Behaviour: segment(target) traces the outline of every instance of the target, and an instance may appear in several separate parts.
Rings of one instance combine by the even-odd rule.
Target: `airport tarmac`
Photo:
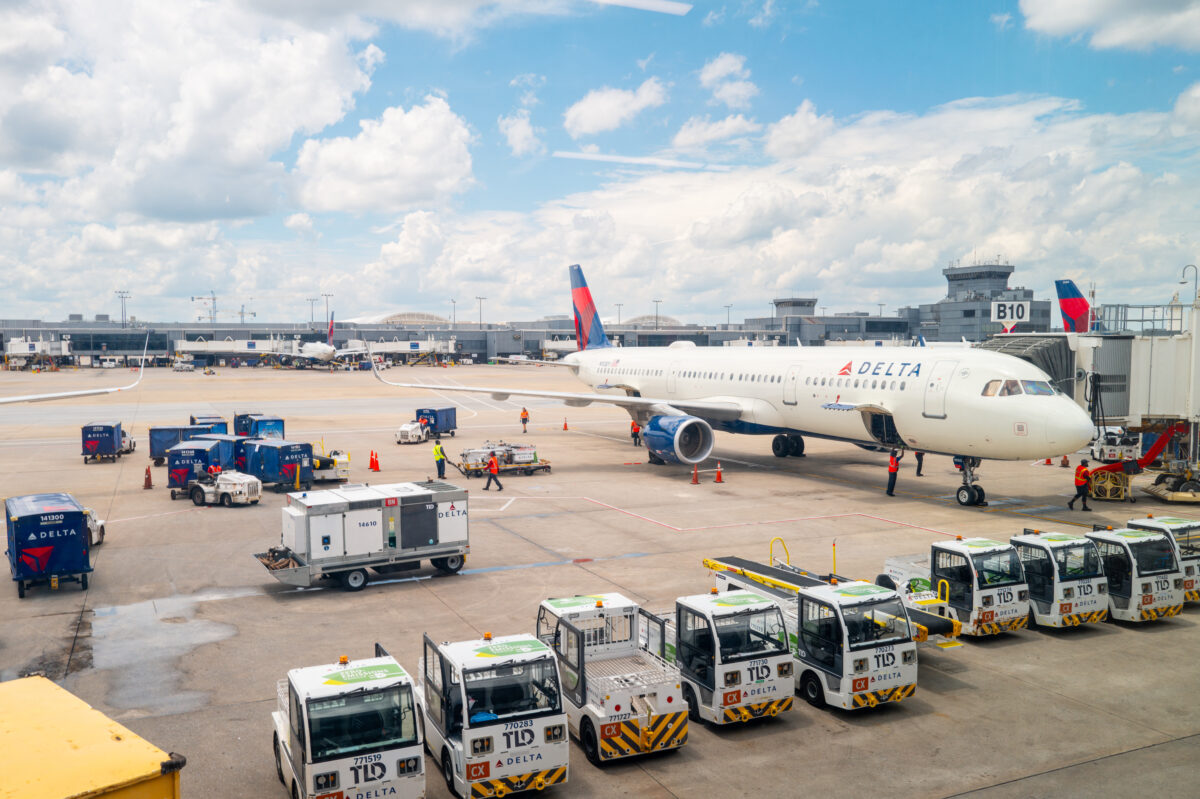
[[[66,490],[107,520],[107,541],[95,550],[91,587],[35,588],[19,601],[15,586],[0,587],[0,680],[41,672],[164,749],[184,754],[183,795],[286,797],[275,775],[271,744],[276,682],[291,668],[371,655],[377,641],[415,672],[423,633],[444,641],[533,630],[538,602],[547,597],[617,590],[655,610],[669,608],[676,596],[707,591],[713,581],[700,558],[733,554],[765,561],[772,537],[785,540],[793,563],[826,572],[836,542],[838,572],[872,581],[887,556],[926,551],[932,541],[957,534],[1005,539],[1027,527],[1077,532],[1168,507],[1146,496],[1135,505],[1094,503],[1094,513],[1069,512],[1072,470],[1032,463],[986,463],[979,473],[991,505],[964,509],[952,499],[959,480],[949,458],[929,456],[919,479],[911,455],[903,461],[895,499],[885,496],[886,456],[810,438],[805,458],[772,457],[769,438],[718,434],[714,457],[692,486],[690,468],[650,466],[628,437],[629,417],[617,409],[395,389],[363,373],[220,368],[215,376],[156,369],[133,391],[61,402],[0,407],[0,475],[5,496]],[[719,731],[693,724],[688,744],[680,752],[594,768],[573,743],[569,783],[550,796],[845,795],[1027,797],[1196,793],[1193,765],[1200,752],[1200,610],[1187,607],[1179,617],[1144,625],[1112,623],[1059,631],[1026,630],[943,650],[921,647],[918,692],[903,703],[855,713],[814,709],[803,703],[774,720]],[[553,473],[506,478],[499,494],[448,469],[449,480],[470,489],[471,553],[462,574],[442,577],[427,567],[409,577],[374,581],[361,593],[294,589],[275,582],[252,555],[279,541],[282,496],[269,492],[257,508],[200,508],[167,498],[165,467],[153,468],[154,490],[143,490],[148,426],[185,423],[190,412],[260,411],[285,416],[289,440],[319,441],[352,454],[352,482],[417,481],[435,473],[429,445],[397,446],[392,433],[418,406],[458,405],[459,434],[444,442],[449,456],[487,439],[528,440],[553,464]],[[528,366],[391,369],[389,379],[581,391],[566,370]],[[129,374],[86,370],[53,374],[0,373],[0,396],[128,383]],[[114,463],[82,464],[79,426],[115,418],[138,440],[138,451]],[[426,770],[429,797],[449,795],[435,767]],[[368,451],[378,450],[382,474],[367,472]],[[533,417],[523,436],[517,414],[524,403]],[[717,459],[726,482],[713,483]]]

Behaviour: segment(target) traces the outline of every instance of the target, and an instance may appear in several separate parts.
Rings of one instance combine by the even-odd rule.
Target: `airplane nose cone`
[[[1073,452],[1086,446],[1092,441],[1095,433],[1094,424],[1086,412],[1071,400],[1063,398],[1063,406],[1046,427],[1047,444],[1057,448],[1056,452],[1062,454]]]

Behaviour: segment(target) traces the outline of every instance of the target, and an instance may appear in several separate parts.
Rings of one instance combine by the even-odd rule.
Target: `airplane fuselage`
[[[1094,426],[1086,413],[1069,398],[1050,389],[1049,376],[1033,365],[1012,356],[974,348],[950,349],[863,347],[795,348],[699,348],[677,345],[667,348],[601,348],[572,353],[564,359],[578,368],[577,376],[596,391],[677,400],[731,401],[744,409],[737,421],[711,421],[713,428],[743,434],[796,434],[840,440],[870,446],[902,446],[926,452],[1012,460],[1043,458],[1074,451],[1091,441]]]

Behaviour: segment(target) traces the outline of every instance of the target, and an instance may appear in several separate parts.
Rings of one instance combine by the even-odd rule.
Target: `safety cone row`
[[[146,468],[143,489],[152,489],[153,487],[151,469],[149,465]]]
[[[568,431],[568,426],[566,417],[564,417],[563,427],[561,428],[565,431]]]
[[[718,462],[717,467],[714,483],[724,483],[721,464],[722,463]]]
[[[378,453],[371,450],[369,460],[369,469],[373,472],[380,472]]]

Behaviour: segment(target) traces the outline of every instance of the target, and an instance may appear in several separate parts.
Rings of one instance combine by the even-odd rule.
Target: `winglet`
[[[579,351],[608,347],[612,346],[604,331],[591,294],[580,266],[576,264],[569,267],[573,309]]]

